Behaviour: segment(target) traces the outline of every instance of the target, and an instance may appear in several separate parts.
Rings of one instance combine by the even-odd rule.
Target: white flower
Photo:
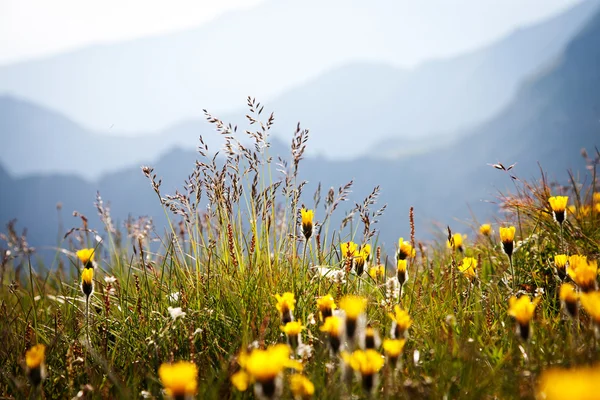
[[[143,390],[140,392],[140,396],[145,399],[149,399],[153,397],[150,391]]]
[[[117,278],[113,276],[106,276],[104,279],[107,284],[112,284],[116,282],[117,280]]]
[[[169,295],[169,301],[172,303],[174,303],[178,301],[180,297],[180,292],[174,292]]]
[[[170,314],[172,319],[175,320],[178,318],[184,318],[186,314],[187,313],[183,312],[181,307],[177,307],[173,308],[174,307],[168,307],[168,311]]]
[[[344,284],[346,275],[344,270],[339,268],[335,268],[327,266],[316,265],[311,268],[317,275],[329,279],[333,282],[339,284]]]
[[[312,356],[313,348],[313,347],[307,344],[301,343],[298,346],[296,351],[298,356],[302,359],[308,359]]]

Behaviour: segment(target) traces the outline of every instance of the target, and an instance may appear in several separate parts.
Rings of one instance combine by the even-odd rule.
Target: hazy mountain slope
[[[390,252],[398,236],[408,234],[408,208],[415,205],[417,236],[426,238],[432,230],[431,221],[452,225],[455,231],[468,232],[467,228],[453,218],[468,220],[473,212],[480,218],[501,217],[493,203],[498,190],[512,190],[511,178],[486,164],[500,161],[506,165],[518,162],[513,172],[521,178],[528,179],[539,176],[538,161],[551,177],[567,183],[567,169],[584,172],[584,164],[579,154],[582,147],[591,150],[600,145],[600,52],[600,12],[569,45],[561,58],[552,67],[523,86],[512,103],[490,121],[463,134],[463,139],[452,146],[425,154],[393,161],[362,158],[354,161],[333,161],[322,158],[307,158],[301,162],[300,178],[309,180],[302,199],[308,206],[312,206],[312,193],[320,181],[324,188],[341,185],[354,178],[355,183],[351,199],[360,202],[376,184],[383,188],[379,203],[388,203],[388,208],[380,224],[382,241]],[[1,193],[0,222],[18,216],[21,225],[30,227],[32,244],[55,243],[58,221],[54,210],[57,202],[62,201],[66,228],[78,224],[69,216],[72,209],[87,213],[94,227],[98,227],[93,204],[96,189],[100,190],[105,201],[110,201],[115,221],[124,221],[130,213],[153,215],[161,233],[164,220],[164,214],[148,182],[138,167],[111,174],[92,184],[70,177],[39,177],[13,180],[3,185]],[[163,178],[163,191],[170,193],[180,186],[193,167],[196,156],[193,152],[178,150],[170,153],[156,163],[156,173]],[[323,218],[323,209],[317,209],[316,218]]]

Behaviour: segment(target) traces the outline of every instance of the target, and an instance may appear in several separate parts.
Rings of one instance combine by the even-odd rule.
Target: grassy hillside
[[[1,252],[1,305],[0,394],[10,397],[79,398],[160,398],[171,393],[174,398],[292,398],[361,398],[531,398],[543,391],[550,398],[564,398],[564,390],[573,395],[596,384],[599,366],[590,371],[574,369],[599,361],[598,328],[600,321],[600,294],[597,290],[597,260],[600,255],[600,198],[596,172],[600,153],[589,160],[589,176],[569,187],[557,187],[546,181],[516,181],[513,192],[502,197],[505,213],[488,229],[475,227],[466,239],[460,233],[448,231],[448,238],[435,243],[419,239],[424,233],[414,230],[414,210],[406,208],[404,221],[397,221],[394,239],[401,237],[395,252],[380,251],[375,221],[388,218],[378,203],[378,187],[364,200],[354,198],[349,186],[316,194],[312,204],[300,204],[305,185],[299,178],[306,142],[306,131],[296,131],[291,162],[280,166],[286,173],[281,181],[265,172],[275,161],[268,146],[269,121],[252,133],[256,147],[248,149],[231,137],[224,164],[217,164],[207,150],[178,192],[167,191],[151,167],[143,170],[165,213],[175,213],[170,230],[157,236],[146,219],[132,220],[119,232],[105,204],[97,203],[105,231],[91,232],[86,219],[66,235],[71,245],[61,250],[70,263],[50,272],[35,262],[20,232],[10,231]],[[354,213],[337,226],[331,223],[342,201],[357,201]],[[334,319],[322,320],[327,308],[323,296],[335,302]],[[552,195],[569,195],[565,211],[549,200]],[[230,128],[212,120],[226,138]],[[514,226],[514,242],[503,229]],[[555,257],[561,254],[569,256],[567,266]],[[210,200],[210,208],[199,207],[202,198]],[[567,310],[580,309],[574,318]],[[169,365],[184,359],[190,363]],[[314,217],[304,207],[315,210]]]

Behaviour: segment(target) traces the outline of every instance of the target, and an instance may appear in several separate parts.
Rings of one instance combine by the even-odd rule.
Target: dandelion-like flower
[[[512,255],[514,247],[514,238],[516,229],[513,225],[509,227],[500,227],[499,231],[500,233],[500,237],[503,247],[504,252],[510,258]]]
[[[317,306],[319,310],[321,321],[323,321],[327,318],[333,315],[333,310],[337,308],[333,297],[329,294],[321,297],[317,299]]]
[[[407,336],[408,330],[412,324],[412,320],[410,316],[407,311],[403,310],[398,304],[394,308],[395,313],[389,313],[388,316],[393,320],[392,325],[391,336],[395,339],[399,339]]]
[[[370,277],[374,280],[377,281],[383,280],[385,276],[385,267],[383,264],[379,264],[370,268],[368,272]]]
[[[371,255],[371,247],[369,244],[365,244],[360,247],[360,249],[357,253],[354,258],[354,264],[357,275],[361,276],[364,271],[364,268],[370,259]]]
[[[590,367],[586,366],[569,369],[557,368],[551,368],[542,372],[538,381],[537,392],[537,398],[548,400],[557,400],[572,399],[589,400],[598,399],[598,382],[600,382],[600,365]]]
[[[479,229],[479,232],[484,236],[489,237],[491,234],[491,225],[486,223],[487,224],[482,224]]]
[[[365,350],[357,350],[350,354],[345,352],[341,354],[345,363],[350,366],[353,370],[360,374],[364,390],[370,394],[377,385],[377,377],[378,373],[384,365],[385,361],[383,356],[375,350],[371,349]]]
[[[300,333],[306,327],[302,325],[301,321],[291,321],[286,324],[281,326],[280,327],[281,331],[285,333],[287,337],[290,347],[295,350],[301,342]]]
[[[560,286],[559,293],[559,297],[569,315],[573,316],[573,317],[577,315],[577,307],[578,295],[573,285],[569,283],[564,283]]]
[[[459,267],[459,271],[465,275],[471,281],[476,278],[477,259],[476,259],[472,257],[464,257]]]
[[[94,269],[92,268],[84,268],[82,272],[81,279],[81,289],[83,293],[86,297],[87,299],[93,292],[94,286],[93,281]]]
[[[383,344],[383,349],[388,359],[388,361],[393,370],[397,367],[397,362],[402,352],[406,342],[406,339],[384,339]]]
[[[398,249],[396,255],[396,259],[399,260],[405,260],[413,257],[417,254],[415,250],[409,242],[404,241],[402,237],[399,240],[398,245]]]
[[[596,260],[588,261],[586,256],[577,255],[573,255],[569,257],[567,273],[569,275],[582,291],[586,292],[595,290],[597,286],[598,265]]]
[[[314,395],[315,388],[314,384],[305,376],[300,374],[294,374],[290,376],[290,389],[295,400],[305,400],[310,398]]]
[[[557,273],[561,280],[565,278],[567,274],[566,270],[568,258],[568,256],[563,254],[559,254],[554,256],[554,263],[556,270]]]
[[[240,391],[245,391],[248,387],[250,383],[254,383],[254,389],[256,396],[262,399],[270,399],[279,397],[281,393],[281,374],[285,368],[291,368],[300,371],[302,370],[302,364],[297,361],[290,359],[291,350],[289,346],[284,344],[278,344],[265,349],[255,349],[249,354],[242,352],[238,360],[241,370],[231,377],[232,384]]]
[[[368,324],[365,330],[364,337],[364,343],[363,348],[366,349],[375,349],[379,348],[380,344],[380,340],[378,332],[369,324]]]
[[[37,344],[26,351],[25,356],[25,361],[27,368],[27,375],[33,387],[38,387],[46,377],[45,358],[45,354],[46,346],[42,344]]]
[[[350,342],[355,340],[359,319],[363,314],[366,308],[367,300],[361,296],[348,295],[341,299],[340,303],[340,307],[345,313],[346,318],[345,325],[345,332]]]
[[[408,278],[407,267],[407,260],[405,259],[398,259],[397,262],[397,279],[401,286],[406,282]]]
[[[554,218],[559,224],[563,223],[566,217],[566,211],[568,200],[568,196],[552,196],[548,200],[552,209]]]
[[[337,316],[331,316],[326,318],[324,324],[320,327],[320,331],[327,333],[329,337],[329,343],[331,351],[335,354],[339,352],[342,341],[343,329],[342,319]]]
[[[462,253],[464,251],[463,244],[463,236],[459,233],[455,233],[447,243],[447,247],[460,252]]]
[[[532,302],[528,295],[523,295],[517,299],[514,295],[509,300],[509,307],[508,314],[517,320],[518,331],[523,340],[527,340],[530,336],[530,321],[533,317],[536,307],[541,300],[541,297],[536,297]]]
[[[340,244],[340,248],[342,255],[343,258],[354,258],[358,252],[358,245],[351,241],[347,241],[349,242],[344,242]]]
[[[172,364],[164,363],[160,366],[158,371],[159,377],[167,395],[176,400],[183,399],[188,399],[195,395],[197,390],[197,381],[198,371],[197,367],[194,363],[187,361],[180,361]]]
[[[93,266],[94,257],[95,253],[95,249],[93,248],[86,248],[79,250],[75,253],[78,258],[83,264],[84,268],[92,268]]]
[[[277,294],[275,295],[277,302],[276,307],[280,314],[281,318],[283,324],[287,324],[288,322],[293,321],[293,313],[295,306],[296,301],[293,293],[289,292],[286,292],[282,295]]]
[[[580,300],[582,305],[584,309],[590,316],[593,319],[597,326],[600,326],[600,292],[594,291],[595,292],[582,293],[580,296]]]
[[[313,233],[313,225],[314,211],[312,210],[308,210],[304,208],[301,208],[301,215],[302,227],[303,233],[307,241],[308,240],[309,240]]]

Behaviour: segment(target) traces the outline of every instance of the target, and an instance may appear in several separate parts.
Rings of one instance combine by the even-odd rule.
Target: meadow
[[[168,231],[157,234],[148,218],[131,219],[123,228],[116,226],[100,196],[96,200],[98,216],[80,216],[81,225],[67,232],[55,266],[40,265],[25,238],[12,224],[2,236],[0,310],[0,394],[5,398],[170,398],[235,399],[252,398],[337,399],[341,398],[480,399],[513,398],[564,399],[598,399],[600,375],[599,352],[600,301],[597,261],[600,256],[600,188],[596,175],[600,152],[588,157],[588,177],[564,185],[548,182],[542,171],[537,182],[520,180],[507,165],[495,164],[513,184],[511,191],[500,195],[496,219],[448,228],[441,241],[420,240],[413,223],[419,206],[406,210],[406,221],[398,221],[396,238],[379,238],[376,225],[385,219],[385,206],[378,203],[379,186],[365,199],[352,199],[352,181],[323,192],[307,193],[300,173],[309,133],[297,126],[287,160],[270,153],[269,138],[274,122],[274,115],[264,116],[262,106],[249,98],[249,131],[242,132],[207,113],[207,118],[223,138],[224,148],[218,158],[200,141],[198,160],[180,190],[172,194],[163,193],[160,171],[142,168],[171,222]],[[334,227],[333,216],[350,202],[356,205]],[[386,254],[379,242],[398,242],[395,253]],[[90,219],[98,217],[105,229],[99,232],[90,228]],[[252,147],[241,143],[241,135],[252,140]],[[376,182],[384,189],[391,182]]]

